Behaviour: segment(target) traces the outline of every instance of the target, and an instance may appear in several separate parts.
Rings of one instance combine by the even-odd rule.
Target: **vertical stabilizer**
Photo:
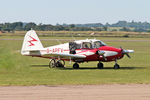
[[[28,51],[29,52],[30,51],[34,51],[38,50],[43,49],[43,46],[40,41],[35,31],[33,30],[31,30],[27,32],[24,38],[23,44],[22,47],[21,54],[25,55],[23,54]]]

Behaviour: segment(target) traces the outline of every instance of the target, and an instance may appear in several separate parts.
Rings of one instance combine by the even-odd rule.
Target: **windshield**
[[[107,45],[103,42],[101,41],[97,41],[95,42],[94,43],[94,48],[98,48],[102,46],[106,46]]]

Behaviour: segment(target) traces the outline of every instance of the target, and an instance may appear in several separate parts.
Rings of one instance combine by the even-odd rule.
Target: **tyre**
[[[74,64],[73,65],[74,70],[75,69],[79,69],[79,65],[80,64],[76,63]]]
[[[56,66],[56,60],[54,59],[52,59],[49,64],[49,68],[55,68]]]
[[[114,69],[120,69],[120,66],[117,64],[115,64],[114,67]]]
[[[63,60],[58,60],[56,63],[56,67],[60,67],[60,68],[64,67],[65,63]]]
[[[97,65],[98,69],[103,69],[103,63],[98,63]]]

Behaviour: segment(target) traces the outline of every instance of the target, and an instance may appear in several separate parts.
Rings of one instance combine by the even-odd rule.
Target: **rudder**
[[[26,52],[39,50],[44,48],[43,47],[43,46],[36,33],[34,30],[31,30],[27,32],[24,38],[23,45],[22,44],[21,54],[24,55],[25,55]]]

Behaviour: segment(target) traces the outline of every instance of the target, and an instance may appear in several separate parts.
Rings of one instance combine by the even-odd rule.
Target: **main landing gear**
[[[73,66],[74,69],[79,69],[79,64],[78,63],[74,63]]]
[[[99,69],[103,69],[104,66],[103,63],[99,62],[97,65],[98,70]]]
[[[50,68],[56,68],[54,67],[64,68],[65,62],[66,61],[62,60],[51,59],[49,65]]]
[[[60,68],[64,68],[65,62],[66,61],[62,60],[51,59],[49,64],[49,68],[57,68],[55,67]],[[75,69],[79,69],[79,64],[77,62],[73,64],[73,68]]]
[[[104,67],[103,63],[99,62],[97,65],[98,70],[99,69],[103,69]],[[117,60],[115,60],[114,70],[115,69],[120,69],[120,67],[118,63],[117,65]]]
[[[60,68],[64,68],[65,62],[64,60],[60,60],[52,59],[51,61],[50,59],[49,67],[52,68],[56,68],[56,67]],[[103,63],[99,61],[98,65],[97,63],[97,68],[99,69],[103,69],[104,67]],[[120,67],[118,63],[117,65],[117,60],[115,60],[114,70],[115,69],[120,69]],[[75,69],[79,69],[79,65],[76,61],[73,65],[74,70]]]
[[[98,70],[99,69],[103,69],[103,63],[99,62],[97,65]],[[79,65],[76,61],[73,65],[74,70],[75,69],[79,69]]]

